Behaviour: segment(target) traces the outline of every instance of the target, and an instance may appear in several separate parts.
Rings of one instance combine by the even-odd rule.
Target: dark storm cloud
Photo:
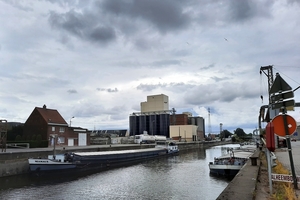
[[[249,0],[242,0],[244,1],[236,0],[232,0],[230,1],[229,2],[229,18],[234,21],[245,21],[253,18],[257,16],[268,16],[270,11],[270,9],[274,1],[270,0],[261,1]]]
[[[79,9],[73,9],[65,13],[60,13],[53,11],[50,12],[49,21],[50,25],[54,28],[65,31],[81,39],[93,42],[107,43],[115,40],[119,36],[125,35],[129,37],[136,34],[147,27],[147,29],[156,29],[163,33],[170,31],[184,29],[189,25],[190,21],[188,14],[183,12],[183,7],[179,1],[173,1],[169,0],[165,1],[154,0],[152,1],[108,1],[96,2],[92,9],[84,8],[80,7],[81,12],[77,11]],[[147,49],[149,45],[145,39],[138,39],[134,42],[136,46],[142,49]]]
[[[126,1],[121,1],[107,0],[100,3],[100,8],[104,11],[119,16],[132,18],[137,19],[141,19],[148,22],[162,32],[166,32],[170,30],[176,30],[185,28],[189,25],[190,21],[190,16],[186,13],[182,12],[184,7],[181,1],[173,0],[166,0],[162,1],[160,0],[142,1],[138,0]]]
[[[97,27],[91,30],[91,32],[89,34],[89,38],[94,41],[108,41],[113,40],[116,36],[115,37],[115,32],[113,28],[109,27],[105,27],[101,26],[103,27]]]
[[[88,14],[83,14],[72,10],[64,14],[60,14],[55,12],[54,11],[50,12],[49,22],[52,27],[66,31],[80,38],[91,41],[95,42],[106,43],[115,39],[116,37],[115,30],[111,26],[103,24],[98,22],[98,18],[92,15]]]
[[[255,1],[251,0],[239,1],[241,0],[223,1],[207,1],[189,0],[185,1],[173,0],[153,0],[149,1],[133,0],[104,0],[102,1],[87,1],[86,4],[79,3],[75,5],[70,3],[72,9],[64,13],[59,13],[54,11],[50,12],[49,18],[49,22],[53,28],[64,31],[84,40],[104,44],[114,41],[118,38],[122,38],[127,42],[131,42],[141,50],[149,49],[155,44],[150,36],[158,31],[161,35],[171,33],[175,34],[179,31],[191,30],[196,23],[200,24],[200,28],[210,27],[242,22],[258,17],[268,17],[273,1],[269,0]],[[215,10],[218,14],[210,10]]]

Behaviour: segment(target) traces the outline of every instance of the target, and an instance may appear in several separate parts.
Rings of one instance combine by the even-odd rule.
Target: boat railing
[[[238,158],[231,157],[231,158],[222,159],[218,159],[216,158],[214,162],[215,165],[244,165],[246,163],[246,159]]]

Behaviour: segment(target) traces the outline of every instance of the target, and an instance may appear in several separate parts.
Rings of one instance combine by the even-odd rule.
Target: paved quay
[[[239,172],[228,185],[218,197],[217,200],[224,200],[241,199],[250,200],[255,199],[256,189],[257,191],[256,185],[259,173],[260,167],[260,159],[256,159],[256,163],[249,159]],[[258,148],[252,157],[259,157],[260,151]]]

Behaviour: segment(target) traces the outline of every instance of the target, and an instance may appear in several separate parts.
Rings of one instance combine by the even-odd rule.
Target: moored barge
[[[53,159],[48,159],[32,158],[28,159],[29,164],[31,172],[48,172],[63,171],[79,170],[100,169],[112,167],[122,166],[128,164],[134,163],[136,162],[153,158],[178,154],[179,150],[177,144],[171,143],[164,146],[153,148],[140,149],[128,150],[112,151],[94,152],[73,152],[64,154],[63,159],[51,158]]]

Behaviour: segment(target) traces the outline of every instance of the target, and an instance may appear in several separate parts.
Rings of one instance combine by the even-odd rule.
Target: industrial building
[[[205,123],[204,118],[200,117],[193,117],[192,114],[193,113],[185,112],[181,114],[176,114],[176,110],[174,108],[170,110],[169,107],[169,97],[163,94],[157,95],[147,96],[147,102],[141,102],[141,112],[134,113],[130,115],[129,120],[129,135],[132,136],[146,133],[150,135],[163,135],[168,138],[172,138],[181,141],[197,141],[205,139]]]

